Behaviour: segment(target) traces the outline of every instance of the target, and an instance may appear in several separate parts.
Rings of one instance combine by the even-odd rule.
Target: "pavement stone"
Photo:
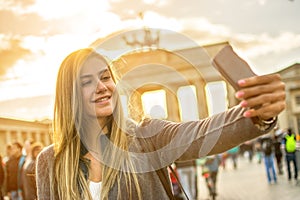
[[[219,200],[300,200],[300,183],[296,184],[297,183],[293,180],[289,182],[287,178],[286,167],[284,163],[284,175],[277,175],[277,184],[268,184],[267,178],[265,170],[265,166],[263,162],[259,164],[255,159],[250,163],[247,158],[243,157],[239,157],[238,162],[238,167],[235,171],[232,164],[230,159],[226,161],[226,170],[220,167],[217,184],[217,189],[218,195],[216,199]],[[198,182],[198,200],[208,200],[209,198],[208,192],[203,177],[199,177]]]

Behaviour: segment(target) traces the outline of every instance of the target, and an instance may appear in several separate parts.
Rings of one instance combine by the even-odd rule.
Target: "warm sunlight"
[[[191,1],[187,4],[185,1],[159,0],[126,1],[122,0],[54,0],[50,1],[38,0],[14,0],[8,1],[0,0],[1,17],[0,40],[0,54],[1,58],[0,75],[0,94],[0,101],[5,105],[2,114],[9,113],[13,115],[19,115],[19,108],[11,105],[8,101],[21,98],[34,98],[45,95],[50,99],[53,95],[58,67],[66,55],[77,49],[88,46],[97,40],[120,30],[138,29],[146,27],[161,29],[159,47],[171,50],[175,49],[192,48],[195,44],[208,45],[228,41],[235,47],[236,51],[254,67],[258,74],[277,71],[295,63],[299,62],[299,46],[300,42],[299,29],[294,19],[298,18],[299,2],[281,1],[280,6],[276,2],[259,0],[246,3],[241,2],[237,4],[232,1],[211,1],[207,2]],[[119,54],[121,48],[125,45],[123,40],[119,39],[113,43],[109,44],[110,48],[105,54]],[[243,10],[243,20],[237,20],[239,15],[233,17],[231,9],[237,6]],[[191,42],[186,44],[186,38],[173,36],[163,30],[171,30],[189,38]],[[36,113],[30,111],[35,104],[25,104],[30,108],[27,118],[34,118],[38,115],[49,115]],[[279,13],[275,25],[269,15],[275,12]],[[265,19],[257,21],[253,18],[254,9],[258,19]],[[289,16],[282,13],[283,9],[289,11]]]
[[[126,199],[235,199],[256,200],[299,199],[300,177],[288,177],[288,165],[292,154],[300,164],[300,0],[252,0],[248,1],[226,0],[84,0],[0,0],[0,164],[0,199],[46,199],[50,197],[54,199],[114,199],[119,197]],[[243,67],[227,54],[217,63],[215,57],[225,47],[231,47],[238,56],[248,63],[252,70],[258,75],[243,79]],[[298,139],[295,152],[285,149],[289,137],[285,135],[289,128]],[[273,176],[278,178],[270,182],[265,170],[273,159],[275,154]],[[276,144],[277,152],[269,153],[264,152],[264,142],[272,138],[274,149]],[[228,62],[232,68],[217,68],[216,64]],[[225,78],[228,73],[235,79],[234,83]],[[19,187],[18,177],[22,177],[23,187]],[[14,142],[19,142],[23,147],[23,151],[18,151],[20,145]],[[282,163],[277,162],[280,150]],[[239,87],[233,87],[229,84],[239,83]],[[232,155],[232,149],[241,151]],[[18,166],[23,168],[16,173]]]
[[[168,115],[167,115],[166,96],[166,92],[163,90],[158,90],[154,91],[148,92],[143,93],[142,97],[142,101],[143,107],[145,114],[151,116],[152,118],[165,119],[166,119]]]
[[[100,0],[102,1],[94,0],[87,0],[83,1],[71,0],[54,0],[48,1],[40,0],[36,0],[36,2],[30,9],[30,11],[34,11],[46,19],[57,19],[65,17],[68,17],[73,18],[74,16],[81,17],[85,15],[84,13],[100,13],[105,11],[109,8],[108,1],[109,0]]]
[[[225,85],[224,81],[219,81],[217,82],[213,82],[207,83],[206,87],[206,91],[208,107],[209,114],[210,116],[224,111],[228,109],[227,94],[226,87],[226,83]]]

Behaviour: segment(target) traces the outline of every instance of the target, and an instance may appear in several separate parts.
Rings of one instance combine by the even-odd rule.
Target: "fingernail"
[[[245,112],[244,112],[243,116],[246,117],[251,117],[251,112],[247,111]]]
[[[248,103],[247,105],[247,101],[243,101],[239,104],[243,107],[247,107]]]
[[[240,91],[236,93],[236,97],[239,98],[241,98],[244,94],[244,92]]]
[[[245,80],[239,80],[238,83],[240,86],[244,85],[246,83]]]

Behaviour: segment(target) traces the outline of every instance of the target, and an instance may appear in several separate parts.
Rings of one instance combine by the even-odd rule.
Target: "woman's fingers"
[[[281,78],[280,74],[268,74],[266,75],[259,76],[255,76],[245,79],[241,80],[238,82],[239,86],[244,88],[249,87],[260,85],[264,85],[270,83],[270,82],[279,81],[281,82]]]
[[[239,83],[241,90],[236,93],[236,97],[242,100],[240,104],[243,107],[249,108],[249,110],[244,113],[244,117],[253,117],[257,116],[263,119],[268,119],[276,116],[285,109],[285,84],[281,80],[280,74],[270,74],[268,75],[258,76],[249,78],[239,81]]]
[[[243,99],[247,99],[264,94],[270,93],[274,93],[276,91],[285,91],[285,85],[281,80],[280,76],[277,74],[272,74],[270,75],[258,76],[245,79],[241,81],[238,82],[241,84],[239,84],[242,89],[236,93],[237,97],[238,98]]]
[[[253,108],[259,106],[260,106],[266,103],[270,103],[274,102],[275,103],[278,101],[285,101],[285,92],[280,90],[275,92],[269,93],[264,93],[260,95],[251,97],[252,98],[245,99],[241,101],[240,105],[243,107],[248,107]]]
[[[254,108],[247,110],[244,114],[245,117],[254,117],[258,116],[261,120],[262,119],[266,120],[276,116],[285,109],[285,101],[277,101],[277,102],[270,104],[264,104],[261,106],[255,109]]]

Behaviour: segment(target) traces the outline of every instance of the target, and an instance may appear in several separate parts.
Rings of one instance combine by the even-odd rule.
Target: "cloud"
[[[278,53],[286,51],[289,51],[300,47],[300,34],[296,34],[292,32],[283,32],[275,36],[265,33],[257,35],[251,34],[233,34],[231,40],[234,44],[238,46],[239,49],[245,50],[247,49],[249,57],[250,56],[260,56],[265,55],[269,53]]]
[[[0,10],[0,33],[10,35],[17,35],[21,36],[32,35],[38,36],[53,35],[63,32],[63,27],[65,28],[66,23],[65,25],[61,20],[53,20],[47,21],[42,18],[42,17],[35,13],[30,13],[20,14],[15,12],[11,10]]]
[[[12,67],[20,59],[28,58],[32,53],[29,49],[23,48],[21,44],[22,43],[20,39],[9,39],[11,40],[1,41],[2,45],[4,43],[6,43],[5,48],[1,49],[0,52],[1,63],[0,70],[0,76],[5,74],[6,73],[8,68]]]
[[[3,117],[16,118],[30,120],[52,119],[52,109],[54,104],[54,100],[53,95],[44,95],[42,96],[38,96],[25,98],[11,99],[4,101],[0,101],[0,115]]]
[[[15,6],[26,7],[32,5],[37,1],[35,0],[10,0],[6,2],[6,5],[11,6]]]
[[[114,0],[110,0],[110,8],[109,10],[114,13],[119,14],[121,17],[122,15],[123,20],[133,19],[134,18],[138,18],[140,13],[148,10],[154,10],[152,5],[147,4],[142,1],[138,0],[134,0],[128,1],[120,0],[116,1]]]

